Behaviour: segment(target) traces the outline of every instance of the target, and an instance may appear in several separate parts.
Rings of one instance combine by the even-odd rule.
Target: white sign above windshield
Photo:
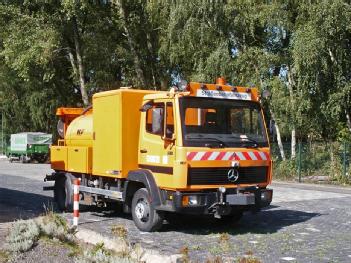
[[[216,90],[208,90],[198,89],[197,92],[196,96],[198,97],[217,98],[225,99],[242,100],[251,100],[251,93],[236,92]]]

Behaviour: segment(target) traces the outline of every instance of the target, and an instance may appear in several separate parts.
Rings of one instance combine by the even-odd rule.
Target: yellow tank
[[[65,111],[69,113],[73,112],[70,119],[65,123],[66,131],[64,135],[64,140],[60,140],[59,145],[51,147],[51,168],[58,171],[66,171],[74,173],[80,173],[119,178],[127,177],[129,171],[138,169],[138,151],[140,120],[141,113],[139,110],[144,96],[156,92],[147,90],[135,90],[121,89],[97,93],[93,97],[93,108],[85,113],[80,110],[72,111],[75,109],[61,109],[58,115],[62,118],[66,116]]]
[[[67,146],[83,146],[92,147],[93,145],[93,116],[92,111],[90,111],[78,117],[71,122],[67,129],[65,136],[65,142]]]

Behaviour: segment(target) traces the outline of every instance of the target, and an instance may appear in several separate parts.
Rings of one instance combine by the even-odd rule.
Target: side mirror
[[[146,103],[140,107],[139,111],[142,112],[146,112],[147,110],[152,108],[152,103],[154,102],[150,101]]]

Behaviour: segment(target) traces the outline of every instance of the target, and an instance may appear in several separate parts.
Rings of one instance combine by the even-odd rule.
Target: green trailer
[[[6,154],[10,162],[15,161],[13,160],[18,160],[23,163],[35,161],[42,163],[46,162],[49,158],[50,146],[52,143],[52,136],[53,135],[39,132],[22,132],[24,133],[11,134],[11,140],[10,146],[6,149]]]

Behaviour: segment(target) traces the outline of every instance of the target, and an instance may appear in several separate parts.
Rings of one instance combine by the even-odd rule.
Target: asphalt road
[[[163,254],[176,254],[188,249],[190,259],[201,262],[219,256],[229,263],[247,254],[251,254],[263,262],[351,262],[351,188],[328,187],[309,185],[275,183],[272,187],[274,191],[274,200],[270,207],[256,214],[247,213],[236,226],[220,225],[212,221],[207,221],[197,218],[188,218],[183,224],[172,225],[166,223],[161,231],[156,233],[143,233],[136,228],[129,216],[112,212],[87,209],[81,212],[80,227],[90,229],[111,237],[115,234],[111,231],[114,226],[124,226],[128,232],[128,238],[131,243],[140,243],[143,247],[158,250]],[[52,203],[52,192],[42,192],[43,180],[46,173],[50,173],[50,165],[9,163],[4,160],[0,160],[0,233],[2,223],[11,221],[21,218],[28,218],[37,216],[54,207]],[[71,214],[62,214],[70,220]]]

